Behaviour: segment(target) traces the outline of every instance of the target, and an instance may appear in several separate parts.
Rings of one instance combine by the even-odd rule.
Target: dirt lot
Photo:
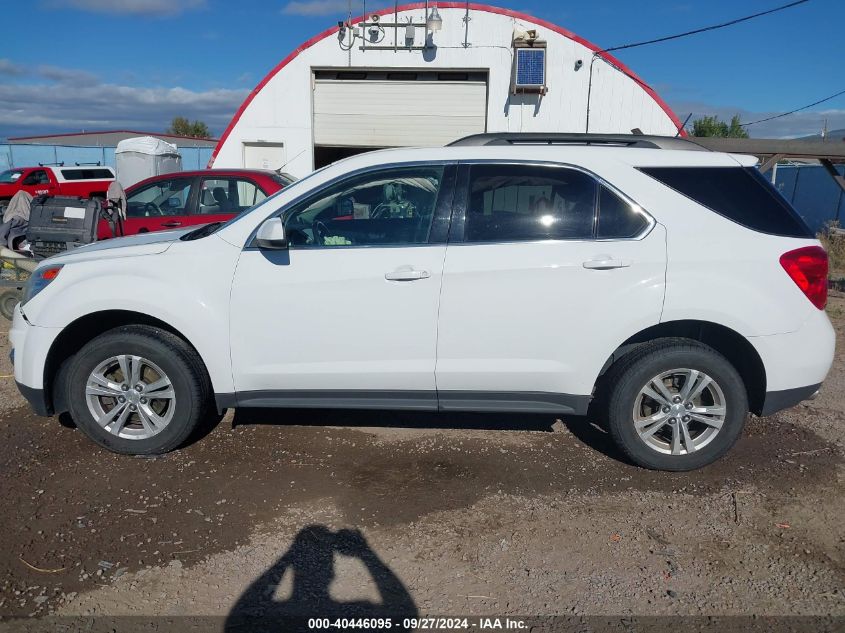
[[[223,615],[312,611],[380,613],[377,606],[402,614],[625,614],[648,615],[688,614],[845,615],[845,495],[843,461],[845,429],[845,355],[841,352],[820,399],[768,419],[754,419],[730,456],[705,470],[686,474],[652,473],[623,463],[601,430],[576,419],[558,422],[548,417],[287,411],[231,413],[202,440],[162,458],[124,458],[99,450],[74,429],[31,415],[13,387],[5,340],[0,348],[0,452],[4,504],[0,524],[0,615]],[[841,338],[845,324],[845,298],[833,297],[829,311]]]

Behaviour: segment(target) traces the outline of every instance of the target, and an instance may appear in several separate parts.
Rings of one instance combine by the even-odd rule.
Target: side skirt
[[[390,409],[401,410],[434,411],[515,412],[524,413],[549,413],[575,415],[585,415],[592,397],[566,394],[541,392],[412,391],[314,390],[265,390],[214,395],[218,410],[241,407],[266,408]]]

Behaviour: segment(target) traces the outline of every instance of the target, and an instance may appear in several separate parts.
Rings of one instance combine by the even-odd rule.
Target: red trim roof
[[[8,141],[23,141],[47,138],[64,137],[70,137],[94,135],[109,134],[131,134],[139,136],[151,136],[190,140],[213,141],[219,142],[219,139],[209,138],[202,138],[154,132],[142,132],[130,130],[103,130],[101,131],[94,131],[71,133],[62,133],[15,137],[8,137]]]
[[[682,136],[687,136],[679,119],[665,101],[647,84],[626,65],[591,42],[558,25],[522,12],[483,4],[460,2],[438,2],[438,9],[466,9],[503,15],[538,25],[583,45],[636,82],[646,91],[669,117]],[[318,42],[337,33],[340,27],[334,26],[311,38],[292,52],[270,71],[258,85],[251,91],[235,114],[229,125],[221,136],[207,166],[213,165],[218,153],[248,106],[269,81],[300,54]],[[425,3],[418,2],[399,6],[397,11],[405,11],[425,8]],[[393,13],[394,9],[386,8],[373,13],[381,16]],[[363,16],[352,19],[352,24],[358,24],[363,20]]]

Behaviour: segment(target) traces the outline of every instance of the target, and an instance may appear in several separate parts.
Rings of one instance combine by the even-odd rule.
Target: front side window
[[[30,185],[49,184],[49,177],[45,170],[37,170],[32,172],[26,176],[23,182],[24,185]]]
[[[420,166],[394,169],[369,173],[328,188],[313,198],[287,213],[285,223],[287,238],[292,247],[322,247],[424,244],[428,241],[443,176],[443,167]]]
[[[470,172],[470,186],[464,233],[464,242],[507,242],[516,241],[591,239],[594,233],[597,182],[588,175],[571,169],[545,166],[513,165],[473,165]]]
[[[191,178],[175,178],[145,186],[127,197],[127,217],[151,217],[177,215],[184,215],[188,213],[187,209],[192,182]]]

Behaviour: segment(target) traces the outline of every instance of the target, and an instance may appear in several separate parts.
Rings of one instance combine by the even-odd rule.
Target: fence
[[[65,165],[73,165],[77,163],[95,163],[115,167],[115,147],[91,146],[77,146],[26,144],[0,144],[0,171],[13,167],[24,167],[42,164],[64,162]],[[211,157],[212,148],[179,147],[179,152],[182,157],[183,170],[204,169]]]

